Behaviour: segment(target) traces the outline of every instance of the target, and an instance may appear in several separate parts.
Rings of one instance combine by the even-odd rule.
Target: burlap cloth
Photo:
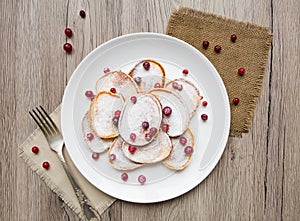
[[[172,14],[167,30],[167,34],[177,37],[189,43],[194,46],[207,56],[209,60],[213,63],[219,72],[224,82],[231,101],[235,97],[239,97],[240,102],[237,106],[231,105],[231,110],[232,118],[230,135],[237,136],[241,136],[241,133],[248,131],[250,127],[252,118],[263,77],[269,49],[271,41],[271,36],[268,32],[268,29],[259,26],[230,19],[186,8],[181,8]],[[36,129],[20,147],[20,155],[25,161],[57,195],[78,215],[82,217],[81,208],[64,171],[55,153],[50,150],[49,146],[40,129]],[[115,201],[115,199],[101,192],[88,182],[79,172],[75,167],[65,150],[66,160],[81,187],[93,204],[94,208],[101,214]],[[51,115],[56,123],[60,126],[60,106]],[[215,44],[219,44],[223,47],[221,53],[217,54],[212,50]],[[246,74],[242,77],[237,74],[237,70],[240,66],[246,68]],[[207,40],[211,43],[209,47],[206,51],[202,47],[203,40]],[[50,167],[47,171],[41,166],[44,161],[50,161]],[[230,36],[233,32],[238,36],[237,40],[234,44],[230,40]],[[31,148],[36,145],[40,150],[38,154],[32,153]]]

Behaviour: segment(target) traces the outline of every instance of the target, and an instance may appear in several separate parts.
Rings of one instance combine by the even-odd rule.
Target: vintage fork
[[[83,220],[89,220],[87,221],[96,220],[101,220],[97,212],[92,206],[90,201],[83,192],[73,177],[70,170],[67,165],[62,151],[64,146],[64,143],[62,135],[56,125],[41,105],[38,109],[38,107],[29,112],[30,115],[42,131],[46,138],[52,150],[56,152],[70,181],[78,199],[82,209],[85,217],[84,216]]]

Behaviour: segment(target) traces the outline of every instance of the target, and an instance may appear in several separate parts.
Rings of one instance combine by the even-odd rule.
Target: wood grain
[[[297,220],[300,213],[300,153],[298,138],[300,133],[299,106],[300,43],[299,14],[300,2],[296,0],[286,2],[278,0],[261,1],[257,0],[212,0],[208,1],[172,0],[168,1],[150,0],[140,1],[136,0],[96,1],[73,0],[63,1],[30,0],[26,1],[2,0],[0,4],[0,56],[1,60],[0,71],[1,141],[0,158],[1,177],[0,188],[0,220],[78,220],[77,216],[73,214],[27,166],[18,156],[17,148],[36,127],[28,116],[28,109],[43,104],[50,112],[60,103],[65,87],[75,68],[88,53],[102,43],[112,38],[129,33],[147,31],[165,33],[170,13],[181,5],[219,14],[241,20],[269,26],[274,35],[268,67],[265,74],[261,93],[256,110],[251,131],[241,139],[230,138],[220,162],[208,178],[197,187],[181,197],[161,203],[151,204],[137,204],[120,201],[115,202],[102,216],[102,220],[120,220],[124,221],[141,220],[289,220]],[[71,43],[75,50],[69,55],[64,53],[62,46],[66,41]],[[70,40],[65,37],[64,30],[68,25],[75,33]],[[84,20],[78,16],[79,9],[85,9],[87,16]]]

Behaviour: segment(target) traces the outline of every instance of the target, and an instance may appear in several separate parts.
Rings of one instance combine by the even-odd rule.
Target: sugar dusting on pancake
[[[122,150],[122,146],[124,142],[122,138],[121,137],[117,137],[119,138],[116,138],[111,148],[109,149],[108,154],[109,161],[114,168],[120,170],[132,170],[142,166],[144,164],[139,164],[131,161],[125,156]]]
[[[180,137],[172,138],[171,139],[171,143],[172,141],[173,148],[169,156],[164,160],[163,159],[163,164],[167,167],[174,170],[181,170],[187,167],[189,164],[191,160],[192,154],[189,154],[189,155],[185,153],[185,148],[188,146],[194,148],[194,137],[190,129],[187,129],[185,133],[182,136],[186,138],[187,143],[183,145],[180,141]]]
[[[119,135],[119,133],[118,129],[116,125],[114,125],[112,120],[114,116],[115,111],[117,110],[121,110],[123,105],[123,98],[120,96],[111,92],[101,91],[96,96],[91,103],[90,107],[89,112],[90,125],[95,134],[101,138],[113,138]]]
[[[151,142],[155,137],[160,127],[162,119],[162,114],[161,107],[159,102],[153,95],[149,94],[135,94],[136,100],[135,104],[130,98],[125,103],[122,110],[118,126],[120,135],[127,143],[138,146],[142,146],[147,144]],[[145,136],[150,132],[151,128],[156,128],[157,132],[152,135],[151,139],[147,140]],[[142,126],[142,122],[148,122],[149,126],[146,130]],[[132,133],[136,135],[136,138],[133,140],[129,137]]]
[[[158,89],[154,89],[150,91],[150,93],[156,96],[160,102],[162,106],[162,110],[165,107],[170,107],[172,110],[172,114],[169,116],[163,116],[162,123],[164,124],[168,124],[169,126],[168,135],[171,137],[175,137],[181,135],[188,127],[190,118],[189,117],[189,113],[186,107],[185,103],[180,96],[179,96],[175,93],[169,90],[160,88]]]
[[[140,163],[153,163],[161,161],[167,157],[170,153],[172,149],[172,145],[171,141],[169,137],[165,132],[161,131],[160,131],[155,139],[150,143],[145,146],[139,147],[137,147],[134,153],[131,153],[128,149],[129,145],[125,141],[123,144],[122,149],[124,153],[125,156],[132,161]]]
[[[140,78],[141,81],[137,84],[141,92],[146,92],[154,88],[155,84],[159,83],[160,87],[164,87],[165,83],[165,71],[163,67],[157,62],[153,60],[144,60],[140,62],[130,71],[129,75],[134,79],[139,78]],[[143,66],[143,62],[147,62],[151,65],[147,71]]]

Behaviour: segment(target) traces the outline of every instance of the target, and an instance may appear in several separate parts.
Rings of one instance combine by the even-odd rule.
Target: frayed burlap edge
[[[265,49],[263,54],[263,58],[260,63],[259,67],[261,71],[255,84],[255,91],[251,94],[252,98],[249,102],[248,106],[249,106],[243,127],[240,129],[230,128],[230,136],[237,137],[242,137],[242,133],[246,133],[250,130],[254,113],[262,84],[266,66],[268,60],[270,47],[271,47],[273,35],[268,32],[270,28],[261,26],[247,22],[235,20],[224,16],[218,15],[212,13],[204,12],[190,8],[186,7],[179,7],[179,9],[173,12],[170,17],[167,28],[166,34],[173,36],[173,30],[176,28],[175,21],[179,15],[183,15],[192,16],[201,19],[209,20],[212,22],[216,22],[229,27],[237,29],[242,29],[242,30],[246,29],[250,31],[254,35],[267,35],[266,40]]]

